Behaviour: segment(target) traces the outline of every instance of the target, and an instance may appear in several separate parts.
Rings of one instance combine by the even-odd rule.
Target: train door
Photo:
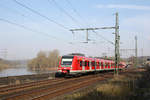
[[[85,71],[85,60],[83,58],[82,65],[82,71]]]
[[[91,62],[92,70],[95,70],[95,60],[94,60],[92,61]]]
[[[114,68],[112,66],[112,62],[110,62],[110,69]]]
[[[105,69],[108,69],[108,62],[105,62]]]
[[[97,65],[96,69],[97,69],[101,68],[99,66],[99,61],[97,61]]]
[[[85,60],[85,70],[89,70],[89,64],[88,60]]]
[[[89,59],[87,62],[87,70],[91,69],[89,67],[90,63],[89,65]]]
[[[81,59],[80,62],[80,66],[79,70],[82,70],[82,63],[83,63]]]
[[[92,70],[92,61],[89,61],[89,70]]]
[[[94,62],[95,63],[94,65],[94,69],[96,72],[97,63],[95,59]]]
[[[111,61],[110,64],[110,70],[112,67],[112,65],[111,67],[112,63]]]
[[[105,65],[106,65],[104,60],[103,63],[103,69],[105,69]]]
[[[108,62],[108,69],[110,69],[110,62]]]
[[[101,61],[99,61],[99,69],[101,69]]]

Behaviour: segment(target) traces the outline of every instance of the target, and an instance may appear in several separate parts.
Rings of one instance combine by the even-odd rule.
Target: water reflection
[[[25,67],[19,67],[17,68],[6,69],[1,71],[0,72],[0,77],[13,76],[26,75],[36,74],[36,72],[33,72],[27,69],[29,68]]]
[[[0,71],[0,77],[14,76],[25,75],[39,74],[44,73],[51,73],[56,71],[47,71],[49,70],[45,71],[41,70],[36,70],[34,71],[28,68],[27,65],[21,65],[17,67],[16,65],[16,68],[5,69],[5,70]]]

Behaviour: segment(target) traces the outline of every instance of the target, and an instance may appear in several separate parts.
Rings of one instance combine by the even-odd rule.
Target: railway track
[[[66,93],[70,92],[74,90],[79,89],[83,87],[87,86],[94,83],[95,82],[106,79],[107,78],[113,77],[113,73],[111,72],[107,73],[102,73],[94,75],[89,75],[76,78],[71,78],[67,79],[61,78],[63,79],[53,79],[49,80],[41,81],[35,83],[35,82],[28,83],[20,85],[14,85],[5,87],[1,87],[0,90],[0,98],[3,100],[47,100],[48,98],[52,98],[51,99],[55,97],[63,94]]]
[[[42,86],[45,85],[50,84],[48,83],[53,83],[57,81],[58,82],[63,80],[65,79],[51,79],[49,80],[44,80],[36,82],[32,82],[23,84],[15,85],[9,85],[4,87],[0,87],[0,98],[1,96],[1,95],[13,92],[21,91],[22,90],[33,89],[41,86],[42,84]]]

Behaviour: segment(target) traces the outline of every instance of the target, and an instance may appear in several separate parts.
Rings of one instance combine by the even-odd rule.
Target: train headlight
[[[71,64],[71,68],[72,70],[72,66]]]

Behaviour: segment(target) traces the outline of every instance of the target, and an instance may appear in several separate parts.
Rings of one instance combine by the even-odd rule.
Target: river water
[[[7,69],[0,71],[0,77],[14,76],[25,75],[27,75],[36,74],[36,73],[28,70],[27,67],[20,67],[16,68]]]

